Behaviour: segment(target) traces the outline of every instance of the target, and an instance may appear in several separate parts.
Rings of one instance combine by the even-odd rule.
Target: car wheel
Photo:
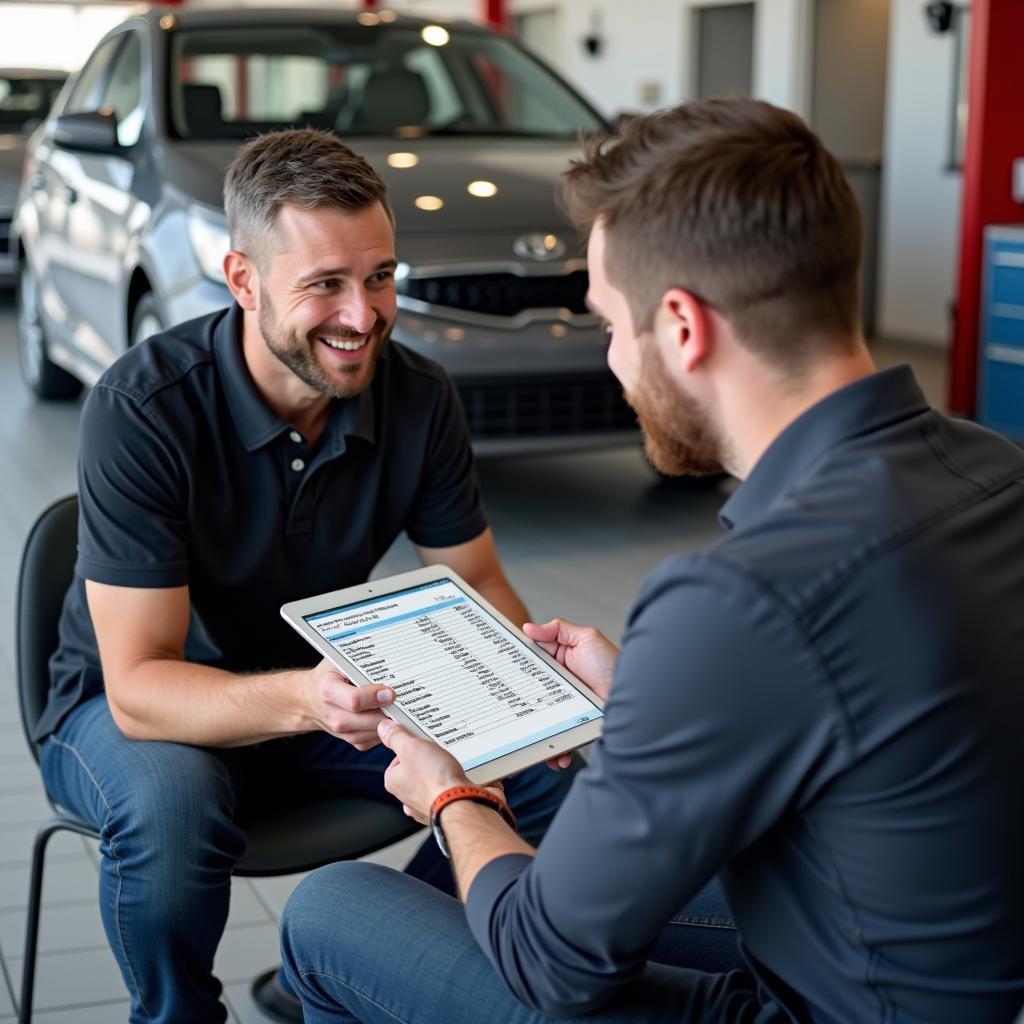
[[[23,379],[37,397],[50,400],[66,400],[75,398],[82,389],[82,382],[49,359],[45,331],[40,310],[38,281],[27,260],[21,267],[17,290],[17,330],[20,366]]]
[[[160,333],[165,329],[158,303],[155,296],[151,291],[140,297],[134,311],[130,339],[133,347],[153,335]]]

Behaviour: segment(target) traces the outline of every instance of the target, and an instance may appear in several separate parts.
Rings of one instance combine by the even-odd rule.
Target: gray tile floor
[[[715,514],[723,495],[659,483],[635,448],[602,453],[484,462],[480,476],[503,559],[513,582],[536,617],[565,616],[597,626],[617,638],[642,577],[667,554],[700,546],[718,532]],[[11,298],[0,293],[0,676],[0,1021],[14,1016],[22,961],[29,854],[35,827],[49,815],[44,793],[21,732],[14,685],[13,604],[20,547],[35,516],[50,502],[73,490],[80,404],[38,404],[30,399],[18,376]],[[36,995],[36,1019],[47,1024],[110,1024],[127,1019],[127,997],[113,959],[106,946],[96,902],[97,858],[95,843],[62,834],[51,842],[45,886]],[[277,961],[277,923],[287,897],[301,876],[234,882],[228,928],[215,963],[233,1023],[264,1022],[249,998],[248,985],[254,974]],[[933,403],[944,403],[945,377],[942,355],[935,351],[888,346],[877,349],[880,364],[912,360]],[[378,569],[381,575],[413,566],[410,546],[399,541]],[[414,837],[372,859],[402,867],[417,841]]]

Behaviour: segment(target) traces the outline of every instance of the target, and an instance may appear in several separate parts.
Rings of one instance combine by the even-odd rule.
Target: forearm
[[[480,584],[477,588],[481,595],[518,627],[529,620],[529,613],[525,606],[506,579],[502,579]]]
[[[159,740],[211,747],[241,746],[314,729],[316,725],[302,712],[301,682],[306,672],[294,671],[246,676],[173,659],[151,658],[138,663],[112,686],[108,682],[108,698],[115,721],[129,739]]]
[[[536,851],[509,827],[495,809],[467,800],[459,800],[444,808],[441,814],[441,824],[449,850],[460,897],[464,901],[479,871],[497,857],[512,853],[533,856]]]

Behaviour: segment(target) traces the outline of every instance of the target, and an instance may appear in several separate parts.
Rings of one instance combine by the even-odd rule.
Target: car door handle
[[[74,188],[69,186],[64,189],[64,197],[67,204],[71,205],[77,202],[78,198],[78,191]]]

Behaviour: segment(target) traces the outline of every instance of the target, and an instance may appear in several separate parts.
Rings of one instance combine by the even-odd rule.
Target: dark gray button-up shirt
[[[1024,453],[974,424],[947,418],[928,408],[907,367],[855,382],[807,411],[775,441],[721,512],[727,534],[706,552],[672,558],[649,577],[631,614],[607,710],[605,733],[534,858],[500,857],[482,870],[468,895],[469,924],[509,986],[525,1003],[561,1015],[596,1006],[624,981],[637,975],[661,927],[713,875],[718,873],[760,992],[744,1020],[888,1021],[960,1024],[1009,1021],[1024,998]]]
[[[240,673],[310,665],[320,656],[279,617],[281,603],[363,582],[401,531],[423,547],[449,547],[476,538],[486,527],[464,414],[453,385],[439,366],[392,342],[381,353],[372,387],[356,398],[338,402],[315,451],[265,404],[251,380],[241,352],[241,311],[236,307],[176,327],[129,351],[102,376],[83,408],[79,465],[80,514],[77,577],[67,597],[60,625],[61,646],[51,663],[52,690],[36,734],[42,740],[74,706],[103,688],[99,659],[85,598],[84,579],[125,587],[189,587],[192,614],[186,646],[186,659]]]

